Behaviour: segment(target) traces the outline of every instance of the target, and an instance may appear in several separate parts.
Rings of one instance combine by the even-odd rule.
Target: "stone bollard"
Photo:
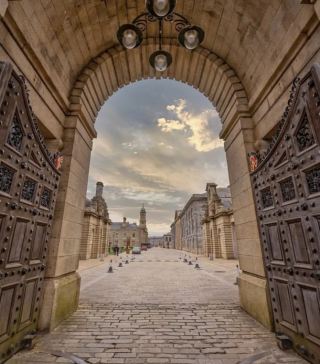
[[[118,267],[123,267],[122,261],[122,257],[120,257],[120,261]]]
[[[113,273],[112,260],[110,260],[110,265],[109,266],[108,273]]]

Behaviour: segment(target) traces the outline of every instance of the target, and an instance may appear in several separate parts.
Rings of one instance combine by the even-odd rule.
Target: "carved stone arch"
[[[206,49],[200,47],[192,52],[180,47],[171,39],[165,39],[164,49],[170,51],[174,59],[173,63],[167,71],[160,75],[149,65],[148,56],[158,48],[152,39],[147,39],[145,43],[137,49],[128,51],[117,45],[108,49],[92,60],[80,73],[70,94],[70,107],[71,115],[78,115],[81,119],[94,123],[101,106],[115,91],[124,86],[136,81],[149,78],[163,78],[174,79],[189,84],[205,95],[213,104],[219,113],[223,124],[231,124],[239,116],[250,117],[249,113],[248,100],[244,87],[232,68],[215,54]]]

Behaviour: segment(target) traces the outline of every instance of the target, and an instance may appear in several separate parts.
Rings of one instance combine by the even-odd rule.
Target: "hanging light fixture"
[[[204,32],[200,27],[196,26],[185,26],[180,32],[178,38],[180,44],[186,48],[190,50],[197,48],[204,38]]]
[[[146,3],[146,7],[149,13],[156,17],[162,18],[167,16],[168,15],[173,12],[174,9],[176,4],[176,0],[147,0]]]
[[[132,49],[138,47],[141,43],[143,39],[143,35],[141,30],[136,26],[133,24],[126,24],[122,26],[121,26],[118,31],[117,33],[117,37],[120,43],[127,49]]]
[[[170,53],[162,50],[160,50],[151,54],[149,61],[151,65],[156,71],[163,72],[171,65],[172,61],[172,57]]]
[[[176,0],[146,0],[146,6],[147,12],[143,13],[135,18],[132,23],[122,25],[118,30],[117,37],[121,45],[127,49],[133,49],[138,47],[143,40],[143,33],[147,28],[148,22],[153,22],[158,21],[159,25],[158,31],[159,43],[159,50],[152,53],[149,59],[150,64],[157,72],[163,72],[172,64],[172,57],[169,52],[162,50],[163,28],[163,21],[170,22],[175,24],[175,29],[178,33],[178,41],[180,45],[189,50],[193,50],[199,46],[204,39],[204,32],[200,27],[192,25],[186,18],[174,11]]]

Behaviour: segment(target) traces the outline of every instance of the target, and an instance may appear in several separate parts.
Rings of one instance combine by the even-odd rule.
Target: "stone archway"
[[[77,270],[82,216],[92,141],[96,134],[93,122],[102,102],[119,87],[140,78],[156,76],[147,64],[147,52],[154,48],[156,33],[155,29],[148,30],[148,41],[136,54],[134,62],[118,47],[115,34],[119,25],[131,20],[144,9],[144,0],[121,1],[115,0],[101,1],[71,0],[67,2],[42,1],[4,1],[4,6],[0,10],[0,59],[12,62],[16,71],[26,77],[35,112],[53,147],[62,147],[65,158],[49,254],[51,258],[46,274],[46,289],[40,328],[53,328],[76,308],[79,285]],[[235,208],[235,221],[239,245],[239,254],[242,270],[240,290],[242,306],[250,313],[266,325],[270,325],[263,265],[246,156],[247,152],[253,150],[256,139],[263,139],[277,123],[287,99],[289,86],[295,76],[308,72],[311,64],[320,60],[319,41],[319,1],[273,1],[261,0],[260,6],[246,1],[181,1],[177,4],[177,10],[203,27],[207,35],[203,44],[204,48],[190,54],[176,47],[171,39],[175,36],[169,25],[165,30],[165,36],[176,61],[165,77],[178,79],[193,85],[210,98],[219,111],[223,122],[222,138],[226,141],[225,146],[228,160],[232,194]],[[104,83],[97,82],[103,76]]]
[[[229,65],[213,53],[203,48],[195,52],[189,52],[178,47],[173,40],[167,40],[165,45],[174,55],[175,62],[163,76],[185,82],[193,86],[209,98],[216,107],[222,120],[222,128],[221,137],[226,140],[226,151],[229,164],[229,173],[235,208],[235,218],[239,223],[239,230],[244,231],[249,230],[249,234],[253,236],[250,242],[250,247],[245,247],[243,256],[239,259],[243,258],[244,283],[241,287],[241,297],[248,297],[248,291],[253,292],[254,299],[242,299],[243,308],[267,326],[271,326],[271,321],[268,308],[265,277],[251,189],[247,159],[247,152],[252,150],[254,141],[252,121],[249,112],[248,101],[245,90],[236,74]],[[139,49],[129,52],[118,46],[110,48],[91,61],[80,73],[70,93],[70,111],[66,121],[66,126],[70,124],[70,146],[65,147],[65,160],[70,169],[67,174],[63,175],[66,180],[67,192],[61,194],[63,201],[67,203],[70,195],[70,205],[75,190],[82,190],[84,196],[91,152],[90,139],[96,136],[93,125],[96,117],[103,103],[118,89],[130,83],[141,79],[160,76],[148,65],[147,56],[157,46],[150,40]],[[53,318],[50,323],[44,321],[43,325],[54,327],[61,318]],[[78,291],[79,282],[76,277],[72,283],[74,292]],[[247,236],[239,236],[240,245],[248,243]],[[59,250],[64,251],[63,232],[60,237]],[[72,169],[73,164],[79,165],[80,160],[85,163],[79,168]],[[56,222],[57,226],[66,225],[58,218]],[[62,255],[55,258],[58,262],[66,258]],[[70,208],[65,204],[65,212],[68,216]],[[254,252],[248,257],[245,248]],[[71,222],[75,226],[81,224],[79,220]],[[74,309],[75,303],[71,303],[70,310]],[[80,203],[78,206],[82,212],[83,207]],[[243,214],[246,210],[245,221]]]
[[[213,103],[219,113],[223,124],[229,124],[237,117],[250,117],[247,96],[244,88],[234,70],[225,62],[215,54],[203,48],[190,52],[177,45],[175,39],[166,39],[163,47],[174,55],[174,62],[167,71],[160,75],[148,63],[148,55],[158,48],[153,39],[147,39],[145,43],[139,48],[128,52],[120,46],[110,48],[91,61],[81,72],[70,93],[70,112],[94,123],[96,116],[104,102],[118,89],[130,83],[146,78],[168,78],[187,83],[200,91]]]

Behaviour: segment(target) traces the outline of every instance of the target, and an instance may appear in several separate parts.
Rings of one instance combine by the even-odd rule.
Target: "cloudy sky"
[[[100,111],[96,123],[98,137],[94,142],[88,186],[88,198],[94,195],[96,181],[102,181],[105,185],[104,194],[112,221],[122,221],[122,217],[126,216],[130,222],[138,221],[140,208],[144,202],[147,212],[149,235],[161,235],[169,231],[175,210],[182,208],[192,193],[203,193],[207,182],[214,182],[221,186],[227,186],[229,182],[224,151],[222,142],[218,137],[221,125],[217,112],[212,105],[200,92],[185,84],[169,80],[144,80],[125,87],[109,98]]]

